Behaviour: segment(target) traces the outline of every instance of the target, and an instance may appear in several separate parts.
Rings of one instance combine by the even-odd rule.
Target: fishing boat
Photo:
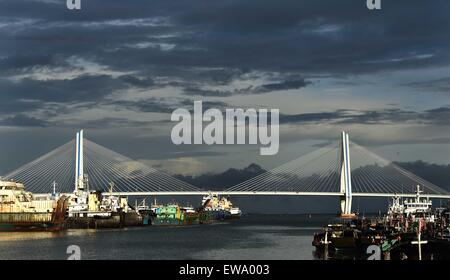
[[[184,224],[185,214],[181,209],[179,205],[174,203],[169,204],[156,207],[151,207],[155,209],[154,210],[155,215],[152,218],[152,225],[160,226],[165,225],[171,225],[173,226],[178,225],[182,225]]]
[[[242,213],[239,208],[234,206],[232,202],[226,197],[220,197],[215,194],[210,193],[202,198],[202,207],[203,211],[209,215],[212,220],[222,220],[226,219],[239,218]]]
[[[13,181],[0,180],[0,231],[57,231],[63,229],[65,224],[65,213],[67,208],[68,200],[66,196],[62,196],[57,199],[50,195],[43,195],[39,196],[25,190],[24,184]]]

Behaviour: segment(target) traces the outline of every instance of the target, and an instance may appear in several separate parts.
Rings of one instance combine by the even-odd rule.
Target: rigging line
[[[56,171],[54,178],[50,178],[51,180],[49,181],[59,181],[61,177],[62,178],[67,177],[67,169],[70,164],[71,158],[67,159],[66,155],[64,155],[64,156],[57,166],[54,166],[54,171]],[[60,182],[61,184],[61,181]]]
[[[379,168],[385,168],[384,172],[383,172],[380,170],[372,170],[375,172],[381,177],[388,177],[392,181],[390,184],[389,189],[395,193],[399,191],[398,190],[395,186],[396,186],[396,183],[402,185],[403,183],[399,177],[400,176],[394,176],[389,174],[389,172],[385,169],[388,168],[389,166],[389,162],[388,165],[386,165],[382,167]],[[365,154],[366,157],[369,157],[369,155]]]
[[[23,178],[29,179],[29,177],[36,174],[36,171],[41,171],[43,168],[45,171],[46,167],[45,169],[46,166],[51,164],[54,165],[54,162],[57,158],[58,159],[64,155],[58,154],[56,159],[52,158],[53,161],[48,161],[38,162],[34,165],[33,166],[29,166],[25,169],[20,170],[20,172],[16,172],[14,176],[19,176]]]
[[[354,176],[352,173],[352,188],[355,187],[352,191],[352,192],[358,193],[356,192],[361,192],[370,193],[371,192],[360,180],[359,176]]]
[[[377,184],[377,181],[380,185],[380,189],[377,190],[384,193],[383,186],[395,192],[395,185],[391,184],[393,183],[388,181],[384,180],[385,183],[383,183],[382,178],[383,180],[385,176],[386,175],[382,173],[382,171],[377,169],[376,166],[377,168],[379,163],[375,162],[376,167],[373,167],[373,164],[369,164],[365,166],[361,166],[361,170],[368,173],[365,173],[371,178],[373,178],[373,174],[377,174],[379,176],[374,177],[373,181]],[[360,154],[363,156],[367,158],[369,157],[365,154]],[[372,163],[372,161],[371,160],[367,161]],[[382,168],[384,167],[380,167],[378,168]]]
[[[325,178],[331,175],[330,172],[333,173],[334,170],[332,170],[333,168],[331,167],[335,165],[334,161],[333,161],[326,167],[325,172],[326,173],[322,173],[319,178],[323,181],[323,180],[324,176]],[[313,192],[317,185],[317,183],[313,184],[315,185],[311,185],[311,189]],[[321,186],[319,185],[315,191],[321,190],[323,186]],[[309,189],[310,188],[306,189],[309,190]],[[323,183],[325,182],[321,182]]]
[[[42,163],[41,165],[37,165],[29,166],[25,169],[21,169],[20,172],[13,172],[16,173],[12,176],[10,177],[16,177],[21,176],[19,177],[28,179],[32,174],[35,174],[36,170],[38,170],[42,168]],[[40,163],[39,161],[38,163]]]
[[[365,179],[365,175],[365,174],[360,171],[360,167],[365,165],[365,163],[357,157],[353,156],[353,162],[356,163],[352,166],[360,166],[352,171],[352,181],[357,180],[359,184],[353,185],[353,182],[352,184],[352,188],[354,185],[356,193],[357,192],[361,190],[358,189],[359,185],[360,185],[362,189],[366,190],[366,192],[377,192],[370,183],[371,182],[365,183],[364,179]],[[363,177],[364,177],[364,178],[360,178]]]
[[[96,174],[98,174],[99,182],[99,184],[103,190],[107,190],[107,185],[112,181],[120,181],[120,177],[116,174],[123,175],[122,171],[120,170],[114,170],[110,171],[109,169],[110,167],[105,165],[104,162],[95,160],[94,159],[90,159],[91,162],[92,160],[92,166],[102,166],[101,170],[97,170],[97,168],[92,168],[92,171]],[[137,189],[146,190],[142,188],[137,188],[136,186],[127,184],[128,183],[120,182],[124,184],[129,190],[136,191]],[[110,178],[106,177],[109,176]]]
[[[323,185],[320,189],[319,187],[319,191],[324,192],[329,190],[328,187],[328,186],[332,186],[333,180],[337,173],[335,169],[331,168],[330,167],[329,174],[328,173],[327,178],[323,183]],[[337,164],[334,161],[333,165]]]
[[[57,158],[50,161],[39,162],[40,165],[36,166],[32,169],[26,171],[20,176],[23,180],[27,182],[27,190],[41,190],[46,189],[44,185],[48,185],[46,181],[51,172],[55,167],[58,163],[57,159],[63,156],[60,153]],[[36,175],[33,177],[31,176]],[[21,174],[16,174],[19,175]]]
[[[303,160],[309,156],[313,153],[317,153],[317,151],[313,152],[303,156],[302,157],[291,161],[280,166],[269,171],[267,171],[255,177],[243,182],[229,188],[226,190],[235,190],[242,189],[250,184],[252,185],[256,183],[260,182],[268,177],[271,178],[279,179],[278,178],[280,174],[276,174],[280,171],[285,171],[285,170],[290,172],[301,169],[307,164],[310,162],[305,162],[300,165],[302,166],[293,166],[291,165],[295,165],[298,161]],[[322,148],[327,154],[330,150],[324,150],[326,149]],[[314,156],[314,160],[318,157]],[[322,154],[317,155],[320,157],[321,155]],[[266,185],[261,186],[262,187]]]
[[[363,178],[360,179],[364,182],[367,182],[368,185],[367,186],[371,188],[374,193],[380,192],[379,191],[376,186],[376,184],[372,181],[370,177],[363,168],[359,168],[359,169],[351,173],[355,175],[359,175]]]
[[[448,192],[441,188],[435,185],[416,175],[404,169],[392,162],[388,161],[385,159],[377,155],[369,150],[362,147],[362,148],[374,157],[378,158],[381,160],[385,161],[389,164],[391,164],[396,167],[400,170],[402,170],[405,174],[406,177],[408,173],[408,177],[411,176],[417,178],[416,180],[420,180],[421,181],[425,184],[430,186],[434,186],[431,188],[436,190],[433,191],[440,193],[439,192],[445,193],[444,194],[448,193]]]
[[[123,180],[129,180],[129,179],[133,180],[137,180],[141,183],[145,185],[149,185],[149,184],[154,186],[155,184],[151,182],[145,181],[140,177],[142,176],[136,177],[138,176],[130,176],[130,174],[126,172],[123,168],[119,168],[118,165],[122,165],[124,163],[118,162],[111,162],[107,160],[106,159],[107,163],[111,163],[111,165],[103,164],[102,162],[103,169],[108,171],[111,177],[115,178],[115,180],[119,180],[121,178],[116,175],[119,174],[122,178],[123,176]],[[137,186],[133,184],[128,184],[134,189],[141,189],[146,190],[143,188],[137,187]],[[105,159],[102,160],[105,161]]]
[[[333,163],[330,164],[330,165],[324,168],[319,172],[315,172],[306,178],[305,179],[303,190],[306,192],[311,191],[309,190],[314,191],[314,188],[316,184],[316,182],[320,181],[321,178],[326,172]]]
[[[321,188],[321,191],[331,191],[339,192],[339,181],[340,177],[339,173],[340,173],[341,154],[339,150],[338,149],[337,154],[334,158],[335,158],[334,162],[335,166],[333,170],[332,168],[332,174],[329,175],[329,179],[323,184],[327,184],[332,187],[329,189],[325,187],[323,190]],[[336,186],[336,190],[333,190],[333,186]]]
[[[370,163],[363,166],[362,165],[359,167],[360,175],[364,177],[364,181],[366,181],[371,185],[372,182],[374,187],[373,190],[376,192],[383,192],[383,184],[378,177],[374,177],[372,173],[369,171],[372,171],[381,177],[384,175],[377,172],[372,168],[370,168],[373,162],[369,157],[369,160],[364,162],[368,162]],[[367,160],[367,155],[363,153],[359,153],[361,157],[365,157]],[[379,184],[379,185],[378,189],[376,186]],[[389,185],[388,188],[392,189]],[[375,164],[377,164],[378,165],[379,164],[375,162]]]
[[[145,185],[149,185],[149,184],[153,186],[153,188],[157,187],[161,188],[161,186],[155,183],[149,181],[144,178],[146,177],[140,176],[131,176],[130,178],[130,175],[120,168],[114,168],[112,173],[116,172],[122,175],[124,180],[137,180],[144,184]],[[148,174],[143,176],[149,176],[157,174],[157,173],[153,174]],[[166,184],[171,183],[168,181],[163,181],[162,182]],[[137,188],[134,184],[130,184],[136,189]],[[160,179],[157,180],[161,182],[162,181]],[[109,165],[108,168],[110,168]],[[168,178],[171,179],[173,178]]]
[[[287,186],[285,187],[286,189],[294,191],[294,190],[298,190],[301,188],[301,184],[298,184],[298,183],[306,180],[306,182],[304,182],[305,186],[308,180],[313,179],[312,176],[316,175],[318,174],[314,173],[305,178],[300,175],[302,175],[307,171],[305,170],[295,170],[298,171],[302,171],[299,173],[292,173],[292,175],[290,177],[286,176],[286,180],[282,183]]]
[[[304,186],[305,191],[306,191],[311,188],[312,184],[316,182],[315,181],[313,182],[309,185],[306,184],[307,181],[312,178],[317,180],[318,179],[326,173],[326,171],[330,169],[330,165],[331,167],[334,163],[332,162],[329,166],[325,166],[327,167],[321,169],[320,172],[314,172],[305,179],[305,188]],[[304,174],[307,171],[305,170],[304,170],[305,172],[302,172],[298,174],[295,174],[299,177]],[[293,186],[290,184],[291,180],[288,179],[287,183],[289,187]],[[295,180],[297,178],[294,177],[293,179]],[[314,162],[317,163],[317,160]],[[295,185],[295,181],[293,182]],[[298,187],[295,189],[299,189]],[[314,170],[316,169],[315,167]],[[297,181],[298,183],[298,180]]]
[[[327,192],[332,190],[333,188],[333,183],[335,179],[336,174],[335,170],[329,170],[329,171],[325,179],[326,180],[323,180],[322,184],[318,190],[320,192]]]
[[[246,186],[248,183],[271,175],[271,173],[276,172],[280,169],[282,170],[285,168],[290,168],[290,164],[295,163],[309,157],[311,157],[311,154],[316,153],[321,149],[315,151],[314,151],[300,157],[271,170],[265,172],[256,176],[256,177],[250,179],[235,185],[231,187],[226,189],[230,191]],[[304,164],[303,164],[299,167],[301,168]],[[326,147],[322,148],[322,149],[326,149],[324,148]]]
[[[89,177],[89,182],[93,181],[92,187],[99,188],[98,190],[101,191],[107,191],[109,187],[107,187],[110,182],[114,182],[114,178],[109,178],[106,171],[104,170],[100,170],[100,168],[93,168],[101,164],[97,162],[93,159],[86,153],[85,157],[87,165],[86,166],[86,170]]]
[[[373,166],[368,166],[368,172],[373,172],[371,173],[379,175],[375,177],[376,180],[377,178],[380,183],[380,187],[383,191],[387,189],[388,191],[386,192],[397,192],[396,185],[396,183],[392,181],[386,181],[386,171],[384,172],[381,170]]]
[[[395,192],[399,193],[399,191],[398,187],[403,188],[403,185],[408,185],[410,184],[415,185],[415,182],[412,180],[406,177],[405,177],[401,174],[399,174],[389,166],[386,166],[384,169],[384,175],[391,180],[396,187]]]
[[[416,175],[402,168],[395,164],[392,164],[394,168],[405,173],[404,175],[408,177],[412,180],[416,182],[420,183],[425,187],[436,193],[445,194],[449,193],[440,187]],[[413,179],[414,177],[415,179],[415,180]]]
[[[153,170],[157,172],[157,174],[164,174],[164,176],[170,178],[175,181],[176,181],[185,186],[188,187],[193,190],[202,190],[186,182],[180,180],[162,171],[157,170],[148,166],[144,164],[139,162],[140,164],[144,166],[148,169]],[[98,146],[99,148],[110,152],[120,157],[128,159],[131,161],[133,161],[132,159],[122,155],[107,148],[99,145],[89,140],[87,140],[88,142],[94,144],[94,146]]]
[[[43,155],[28,163],[23,165],[16,169],[6,174],[5,177],[9,177],[13,176],[15,172],[22,170],[20,169],[28,168],[28,167],[33,165],[41,160],[45,159],[46,158],[59,151],[59,149],[63,149],[64,147],[70,143],[70,140],[69,142],[62,145],[56,148],[48,153]]]

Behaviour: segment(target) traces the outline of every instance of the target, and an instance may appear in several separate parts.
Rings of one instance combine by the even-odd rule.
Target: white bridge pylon
[[[341,213],[346,215],[351,214],[352,208],[352,184],[351,175],[350,158],[349,139],[349,135],[344,130],[342,133],[340,163],[341,166],[340,171],[340,189],[341,197],[340,201],[341,209]]]

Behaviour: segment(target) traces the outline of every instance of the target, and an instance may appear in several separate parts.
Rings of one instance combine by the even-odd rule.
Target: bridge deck
[[[111,194],[118,196],[167,196],[177,196],[206,195],[212,193],[220,195],[241,196],[342,196],[343,194],[336,192],[280,192],[258,191],[253,192],[245,191],[190,191],[188,192],[114,192]],[[397,196],[406,197],[414,197],[417,195],[412,193],[411,194],[375,193],[353,193],[352,196],[355,197],[393,197]],[[450,195],[440,194],[421,194],[422,197],[450,199]],[[109,194],[109,192],[104,192],[105,195]]]

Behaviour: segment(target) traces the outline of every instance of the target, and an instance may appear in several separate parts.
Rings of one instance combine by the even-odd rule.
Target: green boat
[[[175,204],[168,204],[170,205],[160,206],[158,208],[154,209],[155,215],[152,219],[152,225],[183,225],[184,223],[185,217],[185,213],[181,210],[179,206]]]

